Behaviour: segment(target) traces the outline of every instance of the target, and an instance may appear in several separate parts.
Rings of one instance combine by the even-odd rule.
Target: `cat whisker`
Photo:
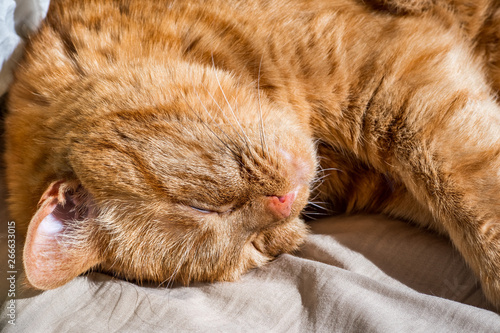
[[[302,214],[314,215],[321,216],[329,216],[329,214],[315,211],[303,211]]]
[[[248,138],[248,141],[244,140],[243,140],[247,148],[247,150],[252,159],[255,161],[255,157],[253,153],[253,150],[250,148],[249,143],[250,140]],[[235,106],[236,112],[238,115],[239,113],[239,111],[237,98],[235,95],[233,98],[233,102]],[[241,73],[239,79],[238,77],[237,86],[237,90],[239,90],[240,86],[241,77]]]
[[[173,273],[166,279],[161,282],[157,287],[158,288],[162,287],[166,282],[165,288],[166,287],[167,289],[170,288],[172,284],[173,286],[173,281],[176,276],[177,276],[178,272],[178,266],[176,266]]]
[[[315,189],[312,189],[311,192],[315,193],[314,197],[309,200],[313,201],[321,195],[321,191],[315,191]]]
[[[211,114],[201,99],[195,87],[195,92],[198,99],[203,109],[220,131],[228,138],[235,147],[239,147],[238,146],[228,134],[220,127]],[[241,141],[245,143],[247,150],[252,156],[253,158],[252,151],[250,148],[248,140],[245,140],[238,132],[234,127],[225,114],[222,110],[221,108],[215,100],[213,96],[208,90],[205,85],[205,87],[204,88],[214,101],[221,110],[224,117],[228,122],[231,127],[241,140]],[[237,103],[235,103],[235,104],[237,108]]]
[[[264,126],[263,121],[263,117],[261,104],[260,91],[260,89],[261,67],[263,58],[263,54],[260,59],[259,68],[257,82],[258,103],[259,108],[260,120],[260,126],[261,146],[262,150],[265,155],[265,151],[267,151],[267,155],[269,155],[268,147],[266,143],[265,136]],[[266,149],[264,151],[264,147],[265,145]]]
[[[315,201],[312,199],[307,202],[309,203],[322,204],[326,204],[329,202],[321,201]]]
[[[313,140],[313,143],[316,147],[319,146],[322,141],[321,139],[317,138]]]
[[[336,168],[326,168],[324,169],[320,168],[319,172],[332,171],[338,171],[344,173],[344,171],[340,169]]]
[[[205,90],[211,98],[214,103],[215,103],[221,112],[221,113],[224,118],[228,123],[234,131],[243,142],[247,143],[245,140],[239,133],[235,128],[232,123],[232,122],[227,116],[225,112],[220,105],[219,105],[214,96],[213,96],[205,85],[203,85]],[[202,104],[204,107],[203,103]]]
[[[166,287],[167,288],[171,288],[175,282],[175,280],[177,277],[180,271],[180,265],[178,265],[172,274],[171,277],[169,277]]]
[[[247,140],[250,141],[243,128],[240,122],[236,116],[232,107],[228,100],[220,83],[215,65],[213,53],[211,54],[212,58],[212,64],[216,79],[219,87],[228,106],[235,120],[239,127],[240,127],[241,131]]]
[[[308,202],[308,205],[310,205],[326,211],[328,211],[328,209],[318,204],[312,202]]]
[[[313,185],[317,185],[310,191],[312,192],[314,191],[321,186],[326,178],[332,174],[328,173],[326,174],[322,174],[324,175],[315,178],[311,183]],[[319,173],[323,173],[326,171],[338,171],[344,173],[344,171],[340,169],[336,168],[324,168],[326,169],[321,169],[320,168]]]
[[[185,260],[179,260],[179,261],[175,267],[175,268],[170,277],[163,281],[158,287],[159,287],[167,281],[166,288],[171,288],[175,282],[175,280],[180,271],[181,267]]]
[[[322,180],[314,180],[316,181],[312,182],[312,186],[313,185],[315,186],[311,188],[310,192],[314,193],[315,192],[323,185],[324,181],[324,179],[320,179]],[[313,198],[313,199],[314,200],[316,197]]]
[[[319,177],[316,177],[313,182],[314,185],[315,183],[323,180],[329,176],[330,176],[330,174],[326,174]]]
[[[177,276],[182,266],[185,262],[186,258],[186,254],[184,252],[184,254],[178,262],[174,270],[170,276],[159,284],[158,287],[161,287],[167,281],[166,288],[171,288],[174,283]],[[181,244],[177,246],[182,246],[182,244]]]
[[[197,117],[204,126],[222,143],[228,150],[232,152],[232,153],[235,157],[239,157],[239,156],[238,152],[233,149],[213,131],[213,129],[209,127],[206,123],[191,106],[183,94],[182,96],[188,107]],[[230,139],[234,146],[235,144],[223,130],[219,127],[217,123],[214,122],[215,124],[224,135]],[[243,164],[237,158],[236,160],[241,166]]]
[[[215,120],[204,104],[199,95],[196,89],[195,88],[195,93],[202,107],[205,112],[209,117],[217,128],[228,138],[235,147],[237,147],[237,145],[233,140],[219,125]],[[241,137],[240,138],[243,140]]]
[[[301,212],[302,215],[307,217],[308,218],[312,220],[317,220],[317,218],[309,215],[307,214],[309,213]]]
[[[193,108],[187,100],[184,94],[181,93],[181,95],[189,109],[200,121],[227,149],[236,157],[239,157],[240,155],[228,145],[225,141],[220,138],[220,136],[216,134]],[[196,88],[193,88],[196,94],[204,109],[218,128],[231,142],[236,148],[238,146],[234,142],[220,126],[215,121],[210,114],[203,103],[202,103]],[[205,86],[204,87],[209,94],[219,108],[223,113],[224,117],[225,116],[224,112]],[[243,166],[239,159],[235,159],[239,164]],[[175,79],[175,76],[171,72],[171,77]]]
[[[190,246],[184,252],[182,257],[181,258],[180,263],[184,264],[185,263],[187,262],[187,258],[188,259],[191,257],[197,257],[197,253],[196,253],[193,255],[192,256],[191,251],[195,248],[196,250],[194,251],[197,252],[197,249],[194,246],[195,242],[192,242]],[[187,283],[189,284],[190,282],[193,266],[189,265],[188,266],[189,269]]]

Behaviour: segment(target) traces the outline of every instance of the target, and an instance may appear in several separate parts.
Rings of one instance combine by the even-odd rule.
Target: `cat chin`
[[[240,253],[237,266],[231,261],[220,270],[207,275],[202,279],[187,279],[181,276],[177,280],[187,286],[192,282],[236,281],[240,279],[242,275],[252,269],[260,267],[271,261],[276,259],[279,255],[296,252],[304,242],[309,232],[308,226],[299,218],[295,217],[284,223],[267,229],[250,237],[243,247]],[[207,267],[201,267],[200,270],[205,270]]]
[[[196,282],[235,281],[250,270],[261,266],[275,259],[281,254],[292,253],[300,248],[309,232],[307,225],[298,217],[294,217],[281,224],[273,226],[252,235],[239,246],[227,248],[228,244],[221,236],[210,248],[220,247],[220,251],[215,253],[226,253],[216,265],[194,256],[188,266],[179,267],[174,271],[150,271],[149,268],[162,266],[161,261],[168,261],[170,258],[153,258],[156,262],[146,264],[143,269],[120,264],[120,260],[108,260],[98,265],[97,270],[139,284],[150,284],[162,287],[167,287],[173,284],[189,285]]]

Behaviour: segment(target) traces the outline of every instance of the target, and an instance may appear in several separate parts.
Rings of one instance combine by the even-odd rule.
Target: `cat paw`
[[[500,224],[496,223],[491,223],[491,220],[490,223],[485,223],[480,230],[483,237],[483,242],[480,250],[477,254],[482,257],[478,276],[479,276],[484,294],[497,311],[500,312]]]
[[[487,278],[482,281],[481,285],[484,293],[489,302],[495,307],[496,311],[500,313],[500,271],[499,274],[493,279]]]

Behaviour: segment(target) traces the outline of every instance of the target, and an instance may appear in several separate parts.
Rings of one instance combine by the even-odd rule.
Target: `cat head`
[[[249,269],[263,264],[280,254],[297,250],[308,230],[299,216],[307,202],[316,164],[314,145],[300,119],[291,111],[273,105],[253,88],[239,86],[233,78],[222,73],[210,76],[203,73],[199,79],[200,85],[183,86],[172,85],[167,103],[153,107],[102,113],[100,117],[81,124],[68,136],[67,160],[72,173],[57,177],[47,188],[40,201],[38,210],[30,223],[25,248],[25,263],[28,279],[33,286],[42,289],[56,288],[92,267],[137,282],[152,281],[157,283],[234,280]]]

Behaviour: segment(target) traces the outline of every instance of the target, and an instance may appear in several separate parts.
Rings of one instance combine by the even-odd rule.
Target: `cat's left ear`
[[[40,199],[38,208],[29,225],[24,250],[24,265],[27,278],[29,282],[33,287],[44,290],[53,289],[63,285],[100,262],[98,251],[89,244],[87,239],[79,239],[77,244],[68,240],[67,234],[70,230],[69,225],[82,218],[75,208],[75,204],[70,199],[67,194],[69,186],[63,181],[57,181],[50,184]]]

